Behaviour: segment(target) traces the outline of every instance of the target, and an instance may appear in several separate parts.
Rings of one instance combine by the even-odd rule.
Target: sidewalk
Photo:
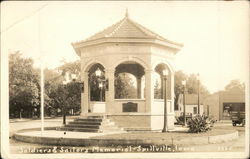
[[[29,147],[34,145],[38,147],[42,147],[42,144],[48,145],[71,146],[87,146],[96,145],[100,146],[115,145],[152,145],[173,144],[181,146],[185,146],[192,147],[197,152],[209,152],[213,151],[218,152],[224,150],[220,149],[224,146],[230,150],[235,151],[243,151],[245,146],[244,145],[244,133],[245,127],[233,127],[227,123],[220,123],[220,122],[216,124],[215,129],[222,131],[226,134],[227,138],[224,140],[223,134],[221,137],[221,134],[209,132],[206,134],[201,133],[199,134],[191,134],[183,132],[185,128],[181,126],[176,126],[175,129],[176,133],[172,132],[165,133],[163,134],[159,132],[141,132],[113,133],[104,133],[72,132],[68,132],[64,133],[64,131],[47,130],[42,135],[40,130],[36,130],[28,132],[23,133],[19,132],[17,136],[20,140],[19,141],[11,139],[10,141],[13,149],[21,144]],[[40,127],[40,120],[32,120],[34,121],[10,123],[13,133],[21,129],[29,128]],[[62,123],[62,117],[55,119],[49,119],[45,122],[45,126],[60,126]],[[240,137],[239,138],[232,134],[233,135],[227,134],[233,130],[237,130]],[[22,142],[26,140],[33,141],[33,143]],[[210,136],[214,136],[214,135],[218,137],[207,137]],[[214,142],[215,140],[214,144],[210,144]],[[209,139],[209,143],[207,142]]]
[[[232,120],[218,120],[220,121],[216,121],[219,123],[232,123]]]
[[[23,122],[34,121],[38,121],[42,119],[38,118],[20,118],[22,119],[18,118],[14,118],[16,119],[9,119],[10,124],[11,123],[18,122]],[[51,121],[49,120],[54,121],[60,121],[62,120],[62,116],[58,117],[45,117],[44,120],[47,121]],[[66,119],[70,119],[70,120],[80,117],[78,116],[66,116]]]

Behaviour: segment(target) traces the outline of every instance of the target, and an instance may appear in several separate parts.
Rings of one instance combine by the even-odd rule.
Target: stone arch
[[[164,61],[158,61],[158,63],[155,63],[154,67],[153,68],[155,73],[159,75],[158,81],[160,86],[160,87],[154,89],[154,98],[157,99],[163,99],[164,97],[164,87],[168,88],[167,89],[167,99],[170,100],[171,100],[172,96],[172,94],[171,92],[173,88],[171,85],[173,84],[173,79],[171,77],[175,76],[174,75],[173,69],[170,64]],[[168,70],[167,81],[166,86],[164,83],[164,78],[162,70],[166,69]]]
[[[115,79],[117,79],[117,81],[115,80],[114,86],[115,90],[115,98],[118,99],[126,99],[130,98],[139,99],[144,98],[144,94],[145,80],[144,82],[142,81],[146,79],[142,77],[145,75],[145,70],[148,68],[144,62],[140,60],[137,60],[140,58],[122,58],[124,59],[120,60],[113,65],[114,69],[114,73]],[[122,81],[131,81],[128,79],[133,79],[134,84],[129,83],[125,84],[127,86],[126,87],[120,87],[122,83],[124,82]],[[126,95],[126,93],[128,98],[124,97]],[[120,82],[120,84],[116,83],[119,82]],[[119,86],[120,88],[120,90],[119,91]],[[124,91],[123,92],[123,93],[120,92]],[[124,76],[119,76],[122,75]]]
[[[90,101],[97,101],[101,102],[105,101],[105,82],[105,69],[103,65],[99,63],[91,63],[89,68],[86,70],[88,78],[88,83],[89,97]],[[96,75],[96,71],[99,70],[99,75]]]
[[[92,59],[90,60],[80,69],[84,71],[81,72],[88,72],[91,67],[96,64],[99,64],[103,66],[105,71],[106,67],[106,65],[102,62],[96,59]]]
[[[167,66],[170,72],[170,74],[174,73],[175,71],[171,64],[167,61],[165,60],[157,60],[157,61],[153,63],[152,68],[152,70],[156,70],[155,69],[159,64],[163,64]]]
[[[141,65],[144,69],[144,70],[148,70],[149,68],[148,64],[144,61],[141,59],[137,57],[126,57],[128,58],[123,58],[114,63],[111,67],[112,70],[116,70],[114,69],[120,64],[124,63],[125,62],[129,62],[130,61],[135,62]]]

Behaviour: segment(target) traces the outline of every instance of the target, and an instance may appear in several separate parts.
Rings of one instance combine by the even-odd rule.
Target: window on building
[[[245,103],[223,103],[223,116],[225,117],[229,117],[231,116],[231,112],[245,112]]]
[[[193,114],[197,114],[197,107],[193,107]]]

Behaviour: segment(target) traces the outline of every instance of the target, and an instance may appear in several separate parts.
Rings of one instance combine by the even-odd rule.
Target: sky
[[[42,60],[47,68],[54,68],[62,64],[62,61],[73,61],[79,59],[70,43],[83,40],[117,22],[123,18],[127,8],[131,19],[171,41],[181,43],[185,46],[176,54],[174,65],[176,71],[181,70],[186,74],[199,73],[201,81],[208,89],[211,93],[222,89],[228,84],[230,80],[237,79],[243,82],[247,82],[249,75],[249,3],[245,1],[234,2],[230,1],[225,2],[221,1],[212,2],[212,1],[201,2],[181,1],[142,1],[96,2],[84,1],[72,2],[62,2],[56,1],[52,2],[44,1],[29,2],[29,1],[16,2],[12,1],[8,2],[1,2],[1,54],[6,54],[20,49],[24,57],[32,57],[35,61],[37,67]]]

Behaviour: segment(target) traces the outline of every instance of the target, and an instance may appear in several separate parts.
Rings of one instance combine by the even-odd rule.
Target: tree
[[[133,98],[137,98],[137,95],[136,88],[132,79],[129,73],[120,73],[115,76],[115,98],[119,99],[126,98],[126,99]]]
[[[245,84],[240,82],[239,80],[231,80],[229,84],[225,86],[225,91],[236,91],[245,92]]]
[[[36,71],[33,67],[33,60],[29,58],[25,58],[21,57],[21,53],[18,51],[9,55],[9,102],[10,116],[13,117],[32,117],[33,110],[38,107],[40,103],[39,100],[39,80],[38,75]]]
[[[55,111],[59,109],[64,111],[68,111],[68,110],[73,108],[74,112],[79,112],[80,108],[81,96],[81,88],[79,84],[79,83],[72,81],[69,83],[65,85],[63,85],[64,77],[67,71],[70,74],[80,74],[80,64],[79,60],[74,62],[64,63],[64,64],[57,68],[53,70],[45,69],[45,90],[47,95],[48,93],[49,99],[50,99],[48,108],[51,110]],[[80,78],[80,76],[77,77]]]
[[[80,88],[79,83],[73,81],[73,82],[68,83],[66,86],[66,104],[68,109],[72,109],[75,111],[73,112],[79,111],[81,102],[81,86]]]
[[[78,112],[80,108],[81,94],[81,88],[80,88],[78,83],[76,82],[71,82],[65,85],[61,84],[57,85],[57,87],[50,92],[50,99],[51,99],[53,104],[52,106],[55,110],[59,108],[61,110],[68,112],[69,109],[73,109],[75,111],[73,112]]]
[[[162,97],[161,85],[160,84],[158,79],[157,78],[154,86],[154,99],[161,99]]]
[[[95,73],[96,72],[94,72],[90,74],[89,79],[90,93],[91,101],[100,101],[100,100],[104,101],[105,100],[105,96],[104,85],[102,89],[100,88],[99,87],[99,82],[102,82],[98,79],[103,79],[105,78],[103,73],[102,73],[100,78],[97,77]],[[100,99],[101,97],[99,96],[103,96],[102,97],[102,99]],[[101,94],[102,92],[102,95]]]
[[[45,103],[44,101],[45,111],[44,109],[45,115],[50,116],[56,115],[56,112],[59,107],[61,107],[56,104],[55,100],[59,94],[60,97],[60,94],[55,93],[60,85],[61,85],[63,80],[63,76],[57,71],[56,71],[53,69],[46,69],[48,68],[44,69],[44,81],[45,79],[44,91],[45,91],[44,95]]]
[[[181,71],[177,71],[175,74],[175,111],[178,107],[178,102],[177,102],[179,95],[183,93],[183,88],[182,81],[185,80],[186,80],[186,93],[191,94],[198,94],[198,86],[199,84],[200,94],[200,95],[205,96],[209,95],[209,91],[207,89],[202,83],[202,82],[198,80],[197,75],[195,74],[188,75],[184,73]]]
[[[186,86],[188,94],[198,94],[198,87],[200,90],[199,89],[200,93],[201,94],[204,96],[208,95],[209,93],[207,89],[202,83],[202,82],[198,80],[198,78],[197,74],[192,74],[188,76],[187,80],[187,84]],[[198,86],[199,84],[199,88]]]
[[[76,60],[78,61],[68,62],[64,62],[64,64],[57,68],[57,69],[62,71],[62,75],[64,76],[66,72],[74,73],[75,74],[80,75],[81,67],[81,65],[80,60]]]
[[[177,71],[175,74],[175,83],[174,88],[175,96],[174,100],[176,101],[174,101],[175,105],[175,110],[177,110],[178,106],[177,104],[179,103],[177,102],[179,97],[179,95],[183,93],[183,90],[182,81],[187,79],[189,77],[181,71]]]

